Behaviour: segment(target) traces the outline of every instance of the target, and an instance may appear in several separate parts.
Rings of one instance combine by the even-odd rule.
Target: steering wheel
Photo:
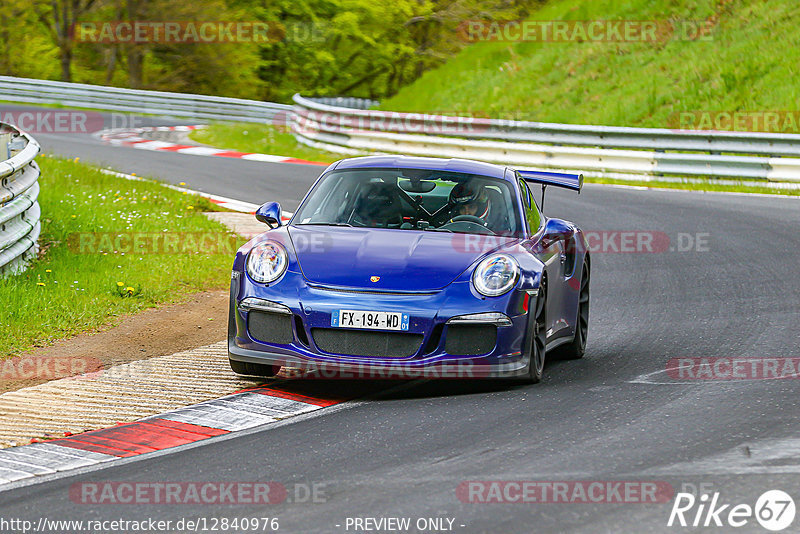
[[[452,218],[450,222],[469,222],[477,224],[486,227],[486,222],[478,216],[463,214],[465,215],[460,215]]]
[[[438,228],[440,230],[448,230],[452,232],[472,233],[484,235],[497,235],[494,231],[481,224],[476,223],[470,220],[466,220],[456,221],[454,220]],[[472,216],[464,216],[468,218]]]

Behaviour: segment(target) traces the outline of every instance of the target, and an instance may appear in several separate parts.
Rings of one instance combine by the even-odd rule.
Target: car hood
[[[426,231],[299,226],[290,226],[289,232],[294,250],[304,277],[311,283],[381,291],[433,291],[447,286],[479,258],[495,249],[518,243],[518,238],[494,237]]]

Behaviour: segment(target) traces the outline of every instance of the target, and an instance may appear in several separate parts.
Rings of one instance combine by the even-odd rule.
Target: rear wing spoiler
[[[551,185],[565,188],[580,192],[583,184],[584,178],[583,174],[576,174],[536,171],[528,171],[518,170],[520,177],[527,182],[539,183],[545,186]]]

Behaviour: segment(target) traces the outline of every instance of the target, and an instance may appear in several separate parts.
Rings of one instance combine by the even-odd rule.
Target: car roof
[[[415,157],[399,155],[381,155],[350,158],[339,161],[332,170],[338,170],[364,168],[404,168],[438,170],[474,174],[502,179],[506,179],[506,167],[478,161],[454,158],[449,159],[424,157]]]

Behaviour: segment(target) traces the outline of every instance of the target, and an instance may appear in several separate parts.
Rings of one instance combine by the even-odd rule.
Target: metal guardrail
[[[103,110],[162,115],[169,115],[183,118],[225,120],[249,122],[261,122],[279,120],[290,113],[292,106],[269,102],[223,97],[131,89],[23,78],[0,76],[0,100],[45,104],[58,104],[70,107],[89,108]]]
[[[445,157],[463,157],[541,169],[578,170],[589,176],[628,178],[646,176],[684,176],[800,182],[800,135],[738,132],[717,132],[575,125],[431,115],[370,110],[377,103],[371,100],[341,97],[311,99],[295,95],[293,107],[282,104],[221,97],[129,89],[0,76],[0,99],[139,113],[164,114],[184,118],[289,124],[296,138],[303,143],[342,153],[386,152]]]
[[[28,260],[37,254],[38,248],[37,242],[40,232],[40,208],[37,201],[39,190],[38,180],[40,173],[34,158],[40,151],[40,146],[33,138],[10,125],[0,123],[0,201],[0,276],[23,271]]]
[[[306,144],[344,153],[369,152],[388,152],[441,157],[462,157],[542,169],[579,170],[590,176],[629,178],[633,175],[662,176],[699,176],[717,178],[746,178],[776,181],[800,181],[800,158],[791,156],[800,156],[800,135],[759,133],[693,131],[556,124],[369,110],[334,106],[326,102],[295,95],[291,127],[297,139]]]

